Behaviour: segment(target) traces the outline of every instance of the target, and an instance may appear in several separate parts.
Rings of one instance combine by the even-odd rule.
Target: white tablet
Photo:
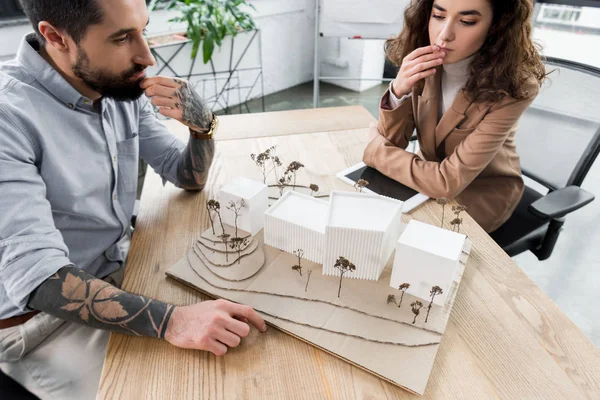
[[[364,179],[370,183],[363,190],[364,192],[373,193],[403,201],[404,202],[402,210],[403,213],[408,213],[429,199],[429,197],[417,192],[410,188],[384,175],[378,171],[369,167],[362,162],[353,166],[338,173],[336,176],[343,181],[353,186],[360,179]]]

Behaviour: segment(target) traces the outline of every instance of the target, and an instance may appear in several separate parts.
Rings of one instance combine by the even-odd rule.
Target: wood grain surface
[[[474,242],[468,265],[423,398],[450,399],[600,399],[600,351],[516,265],[469,216],[465,216],[462,231]],[[406,399],[420,397],[409,393],[320,350],[275,329],[271,329],[263,335],[254,330],[241,346],[218,358],[206,352],[178,349],[161,340],[111,334],[98,394],[99,399]],[[236,165],[227,161],[238,151],[248,153],[269,144],[269,138],[245,132],[244,116],[224,116],[223,121],[234,118],[240,136],[221,134],[236,144],[227,143],[228,153],[221,152],[219,143],[207,190],[198,194],[185,193],[169,184],[163,187],[160,177],[150,170],[147,175],[124,283],[125,290],[181,305],[194,303],[206,299],[197,292],[165,276],[165,271],[185,254],[209,224],[203,205],[207,197],[217,194],[215,184],[236,170]],[[290,133],[296,128],[283,127],[279,133],[298,143],[296,158],[307,165],[307,178],[318,181],[319,186],[344,184],[322,172],[357,163],[367,142],[367,129],[326,129],[320,133],[311,130],[311,126],[306,127],[307,134]],[[436,223],[441,217],[439,205],[430,201],[404,218]],[[246,116],[268,125],[270,120],[298,124],[302,122],[281,112]],[[176,133],[187,141],[187,130],[179,129]]]

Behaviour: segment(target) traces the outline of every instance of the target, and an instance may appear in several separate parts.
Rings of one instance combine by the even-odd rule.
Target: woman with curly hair
[[[388,176],[432,198],[451,198],[468,207],[469,214],[488,232],[493,232],[509,218],[519,202],[524,189],[519,160],[514,140],[518,120],[535,98],[546,75],[542,59],[531,38],[531,17],[533,7],[530,0],[413,0],[405,12],[405,28],[399,36],[386,42],[387,57],[401,68],[381,100],[379,124],[370,128],[371,140],[364,153],[363,162]],[[417,156],[405,150],[416,127],[421,153]]]

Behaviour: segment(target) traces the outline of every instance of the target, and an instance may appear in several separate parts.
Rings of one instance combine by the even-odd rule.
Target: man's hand
[[[215,301],[207,301],[189,306],[176,307],[169,321],[165,335],[166,340],[177,347],[210,351],[218,356],[224,355],[230,347],[237,347],[243,338],[249,335],[250,329],[249,322],[262,332],[266,332],[267,326],[262,317],[250,307],[241,305],[224,300]]]
[[[178,120],[193,130],[199,132],[203,132],[208,131],[213,117],[211,111],[189,83],[190,82],[177,78],[157,76],[143,80],[140,85],[145,91],[146,96],[150,98],[153,105],[159,107],[159,112],[163,115]]]

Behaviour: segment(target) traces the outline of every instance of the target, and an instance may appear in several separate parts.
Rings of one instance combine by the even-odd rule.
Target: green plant
[[[215,46],[221,46],[225,37],[230,36],[235,37],[239,32],[256,29],[255,24],[247,10],[256,8],[245,0],[171,0],[166,4],[166,9],[179,11],[180,15],[169,20],[169,22],[187,22],[187,36],[192,42],[192,60],[196,56],[202,43],[203,62],[206,64],[211,59]],[[159,0],[152,0],[149,9],[155,10]]]

